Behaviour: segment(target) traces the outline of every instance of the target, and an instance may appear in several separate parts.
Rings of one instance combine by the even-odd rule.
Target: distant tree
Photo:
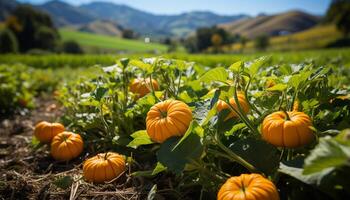
[[[199,51],[198,47],[197,46],[197,38],[195,36],[191,36],[189,37],[183,41],[183,43],[185,47],[189,53],[195,53]]]
[[[242,53],[245,48],[247,41],[248,41],[246,37],[242,36],[241,36],[239,40],[241,45],[241,51]]]
[[[344,35],[344,36],[348,36],[350,32],[350,0],[333,0],[328,10],[325,19],[326,23],[327,22],[335,23],[337,27]]]
[[[44,45],[47,50],[52,50],[51,45],[56,42],[57,41],[48,41],[51,40],[55,40],[59,38],[58,33],[53,24],[49,15],[40,11],[36,10],[28,5],[18,5],[12,13],[9,20],[5,21],[7,22],[6,26],[13,31],[18,41],[19,47],[20,52],[25,52],[30,49],[37,48],[43,48],[43,44],[43,42],[51,44],[49,45]],[[45,41],[41,41],[43,39],[39,36],[45,36]],[[42,27],[46,27],[45,31]],[[51,29],[51,31],[46,30]]]
[[[0,31],[0,53],[16,53],[18,50],[18,45],[16,37],[14,35],[11,30],[10,30],[6,28]]]
[[[72,40],[68,40],[68,41],[63,42],[62,46],[62,50],[64,53],[77,54],[82,54],[83,52],[83,51],[79,44],[76,42]]]
[[[129,29],[124,29],[122,32],[122,37],[128,39],[132,39],[136,37],[136,36],[133,30]]]
[[[214,48],[214,52],[216,53],[220,51],[220,46],[222,45],[223,41],[222,36],[217,33],[216,33],[212,35],[211,40],[212,45]]]
[[[218,43],[216,42],[220,42],[219,46],[220,45],[222,45],[230,43],[230,36],[224,29],[218,28],[214,26],[215,27],[206,27],[197,29],[196,32],[195,36],[188,37],[185,43],[185,47],[187,48],[189,52],[198,52],[203,51],[207,49],[212,46],[218,45]]]
[[[262,35],[258,36],[255,40],[255,45],[256,49],[261,50],[265,50],[269,45],[269,37],[265,35]]]
[[[37,42],[38,48],[43,49],[54,50],[57,45],[58,37],[58,36],[54,30],[45,26],[43,26],[39,28],[35,34],[35,39]]]

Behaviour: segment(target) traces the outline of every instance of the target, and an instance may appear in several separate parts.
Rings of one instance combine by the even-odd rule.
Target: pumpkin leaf
[[[287,89],[288,86],[285,84],[277,84],[267,89],[269,91],[285,91],[283,90]]]
[[[230,65],[229,70],[235,72],[239,72],[244,66],[244,62],[242,61],[238,61]]]
[[[146,130],[141,130],[134,132],[131,136],[133,139],[127,146],[135,149],[140,146],[143,145],[153,144],[154,143],[148,135]]]
[[[190,134],[186,139],[182,141],[180,145],[178,145],[174,150],[174,146],[179,142],[180,138],[174,137],[170,138],[160,145],[160,148],[157,153],[157,157],[158,161],[170,170],[178,174],[184,170],[186,164],[193,160],[199,159],[203,151],[203,146],[201,142],[201,138],[196,134]]]
[[[307,175],[323,171],[324,170],[339,167],[344,165],[348,163],[348,160],[350,156],[350,148],[344,146],[339,143],[334,139],[333,138],[325,137],[326,138],[321,138],[319,144],[312,150],[310,154],[305,160],[305,164],[303,174]]]
[[[62,189],[66,189],[70,187],[71,186],[73,182],[73,178],[70,176],[63,176],[65,177],[61,177],[57,179],[53,182],[53,184]]]
[[[266,141],[259,140],[252,138],[246,138],[244,139],[240,139],[230,145],[229,148],[238,155],[251,164],[260,171],[264,172],[266,174],[273,174],[277,169],[279,165],[279,155],[277,149],[273,146],[265,142]]]
[[[212,69],[207,72],[202,76],[199,79],[200,82],[210,83],[214,81],[225,82],[227,80],[228,76],[228,74],[225,68],[221,67],[217,67],[217,68]]]
[[[159,162],[157,162],[157,164],[155,168],[153,169],[152,174],[152,175],[156,175],[166,170],[168,168],[166,167]]]
[[[93,92],[91,96],[96,100],[99,101],[104,97],[109,89],[104,87],[97,87]]]
[[[261,57],[257,59],[248,67],[249,71],[249,73],[252,77],[254,76],[258,73],[259,69],[260,68],[266,63],[269,61],[270,57],[268,56],[264,56],[262,57]]]

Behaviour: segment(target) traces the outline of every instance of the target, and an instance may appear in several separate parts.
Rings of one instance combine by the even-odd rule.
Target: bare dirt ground
[[[131,178],[130,173],[126,172],[116,180],[100,185],[95,185],[85,182],[82,177],[82,163],[86,156],[85,154],[68,163],[57,162],[51,158],[48,145],[44,145],[37,148],[33,148],[32,141],[33,129],[36,123],[43,120],[50,121],[57,121],[63,113],[62,109],[54,99],[47,97],[41,97],[36,100],[36,108],[25,113],[13,115],[9,118],[0,121],[0,200],[3,199],[142,199],[146,197],[144,180],[139,178]]]

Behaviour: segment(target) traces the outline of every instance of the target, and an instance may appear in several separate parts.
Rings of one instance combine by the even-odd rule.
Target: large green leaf
[[[266,56],[262,57],[258,59],[257,59],[248,67],[250,76],[254,76],[258,73],[259,69],[260,68],[266,63],[269,61],[270,57]]]
[[[205,73],[204,75],[199,78],[199,81],[207,83],[210,83],[214,81],[225,82],[227,80],[228,76],[228,74],[225,68],[221,67],[217,67],[217,68],[212,69]]]
[[[184,141],[174,149],[175,145],[178,143],[181,138],[175,137],[170,138],[161,144],[159,151],[157,153],[157,157],[158,161],[170,170],[178,174],[182,172],[185,166],[185,164],[189,163],[193,160],[199,159],[203,151],[203,147],[201,142],[201,138],[196,134],[190,134]]]
[[[134,139],[126,146],[137,149],[136,148],[139,146],[143,145],[152,144],[153,142],[147,133],[147,131],[145,130],[140,130],[135,132],[130,136]]]
[[[307,175],[308,174],[310,174],[320,172],[326,169],[334,168],[342,166],[348,163],[349,161],[350,155],[350,151],[349,147],[346,147],[337,142],[335,139],[329,138],[321,138],[319,144],[312,150],[310,154],[305,160],[305,164],[303,173]]]
[[[273,174],[277,169],[279,165],[279,157],[277,149],[273,146],[263,141],[252,138],[246,138],[244,139],[240,139],[233,143],[228,147],[239,156],[248,162],[260,171],[266,174]]]

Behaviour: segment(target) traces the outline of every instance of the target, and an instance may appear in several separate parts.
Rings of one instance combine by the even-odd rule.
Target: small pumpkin
[[[117,177],[122,173],[125,171],[126,166],[125,162],[125,158],[121,155],[116,153],[110,152],[106,153],[101,153],[85,161],[83,165],[83,173],[86,180],[90,182],[101,183],[106,182],[104,181],[109,181]]]
[[[217,195],[217,200],[279,200],[279,195],[277,189],[273,183],[259,174],[242,174],[242,175],[234,177],[229,178],[221,187]]]
[[[266,141],[278,147],[284,147],[293,148],[302,146],[307,144],[311,142],[314,138],[313,131],[309,128],[312,124],[311,118],[306,114],[302,112],[294,111],[288,112],[278,111],[266,116],[264,120],[263,120],[261,132],[262,132],[262,138]]]
[[[60,133],[53,138],[51,145],[51,154],[54,159],[62,161],[68,161],[79,156],[82,153],[83,149],[83,141],[80,135],[70,132],[66,132],[66,131]]]
[[[142,97],[151,92],[151,83],[150,78],[146,79],[134,79],[130,85],[130,91],[138,95],[138,97]],[[159,90],[159,86],[157,81],[153,79],[152,78],[152,83],[154,91],[155,90]]]
[[[244,113],[247,114],[249,111],[250,110],[249,105],[245,97],[244,93],[239,92],[237,95],[239,103],[242,108]],[[222,112],[221,111],[226,109],[230,109],[229,105],[224,101],[222,100],[218,100],[217,104],[217,108],[218,112]],[[229,101],[233,108],[235,108],[237,111],[238,109],[238,107],[236,103],[234,98],[233,97],[229,99]],[[238,117],[238,115],[234,112],[232,111],[225,119],[225,121],[231,118]]]
[[[160,102],[151,107],[150,111],[147,113],[146,124],[147,133],[153,141],[160,143],[164,142],[167,139],[174,136],[181,136],[185,133],[188,128],[190,123],[192,120],[192,112],[188,105],[183,102],[176,100],[165,100],[167,101]]]
[[[48,143],[52,141],[53,137],[62,132],[66,129],[65,128],[62,124],[58,123],[51,123],[44,121],[42,121],[36,125],[34,131],[34,135],[40,142],[44,143]]]

